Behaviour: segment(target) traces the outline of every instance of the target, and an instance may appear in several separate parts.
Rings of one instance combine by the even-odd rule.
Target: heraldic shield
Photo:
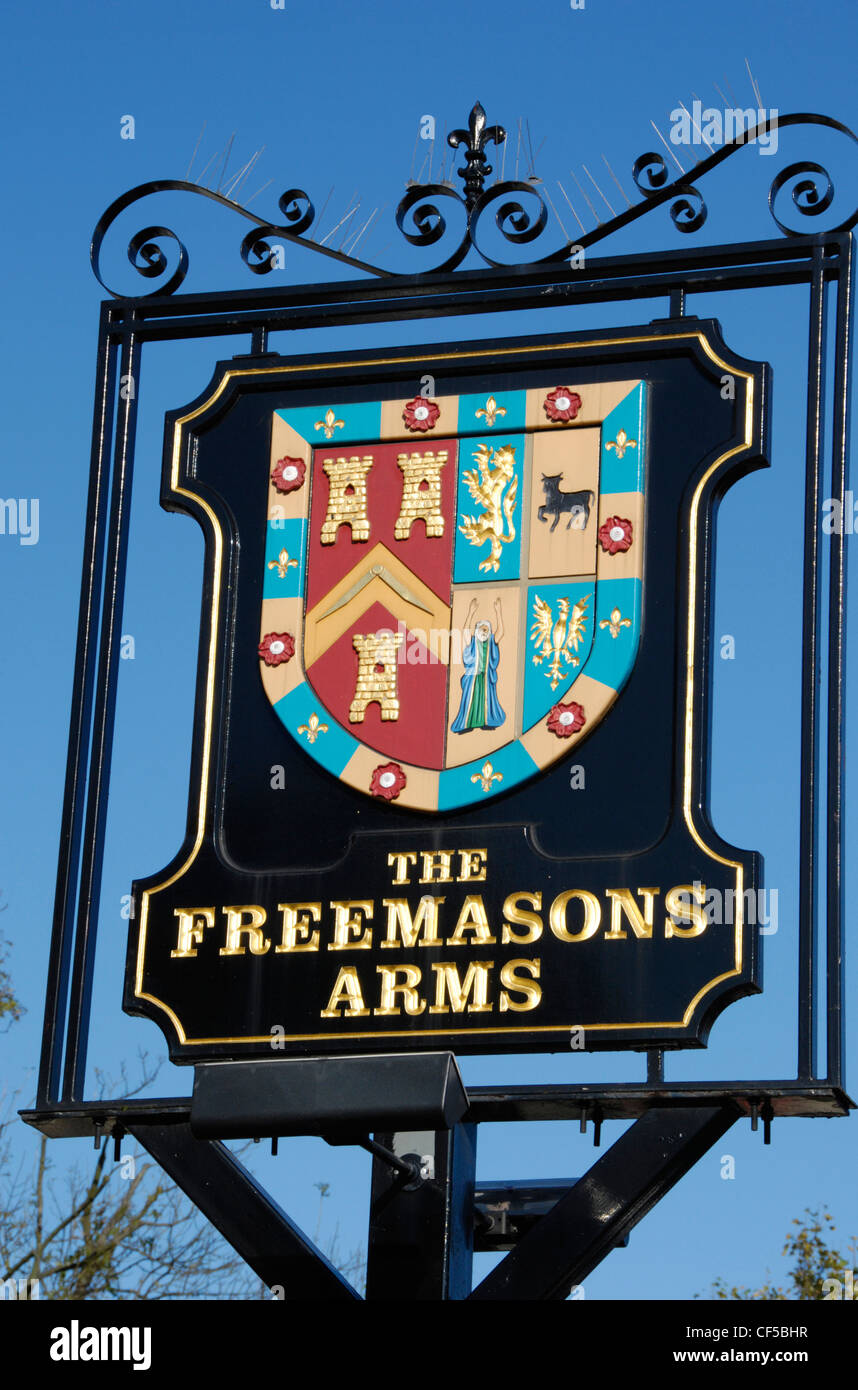
[[[259,661],[265,692],[288,733],[332,775],[368,795],[428,813],[453,811],[498,796],[564,757],[606,716],[632,670],[640,640],[645,520],[646,384],[629,380],[452,396],[277,410],[273,417]]]

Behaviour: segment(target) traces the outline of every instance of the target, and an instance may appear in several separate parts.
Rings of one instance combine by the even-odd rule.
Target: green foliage
[[[709,1296],[715,1299],[742,1300],[817,1301],[825,1298],[824,1281],[831,1278],[841,1278],[844,1270],[854,1268],[858,1259],[855,1238],[851,1240],[845,1254],[826,1243],[836,1228],[829,1211],[806,1208],[804,1217],[793,1219],[792,1225],[796,1228],[788,1233],[781,1255],[791,1257],[793,1263],[787,1275],[787,1285],[775,1285],[769,1280],[756,1288],[730,1286],[720,1277],[713,1285]]]
[[[76,1166],[65,1172],[63,1185],[55,1182],[52,1158],[45,1135],[24,1134],[11,1097],[0,1112],[0,1283],[14,1283],[19,1289],[37,1286],[39,1299],[181,1300],[264,1299],[271,1297],[258,1278],[184,1195],[144,1155],[126,1151],[119,1162],[112,1161],[110,1140],[103,1144],[87,1173]],[[8,944],[0,937],[0,1032],[23,1013],[4,965]],[[365,1263],[360,1250],[341,1258],[336,1229],[325,1253],[361,1288]],[[141,1057],[141,1080],[130,1090],[123,1066],[120,1089],[127,1096],[145,1089],[156,1076]],[[322,1204],[330,1192],[330,1184],[318,1182],[320,1197],[317,1237],[321,1226]],[[37,1143],[37,1152],[30,1160],[21,1152],[22,1144]],[[96,1072],[103,1092],[113,1088]]]
[[[37,1284],[39,1299],[182,1300],[264,1297],[259,1280],[188,1200],[145,1155],[128,1151],[115,1163],[112,1142],[104,1142],[90,1165],[63,1170],[58,1181],[54,1168],[53,1145],[25,1128],[16,1115],[13,1096],[0,1117],[0,1283]]]
[[[0,936],[0,1025],[8,1026],[13,1022],[20,1018],[24,1010],[15,996],[9,975],[3,967],[5,962],[9,947],[9,943]],[[4,910],[5,905],[0,907],[0,911]]]
[[[17,1020],[23,1012],[22,1007],[17,1000],[14,995],[8,975],[2,968],[2,963],[6,956],[7,946],[5,942],[0,942],[0,1019],[6,1025]]]

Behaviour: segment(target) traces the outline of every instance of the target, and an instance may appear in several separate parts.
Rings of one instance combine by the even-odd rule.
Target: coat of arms
[[[268,530],[258,659],[266,693],[288,733],[332,775],[369,795],[425,812],[451,811],[503,794],[565,755],[604,717],[633,669],[640,634],[646,447],[646,387],[642,381],[625,381],[350,404],[333,399],[322,408],[279,409],[274,416],[268,486]]]

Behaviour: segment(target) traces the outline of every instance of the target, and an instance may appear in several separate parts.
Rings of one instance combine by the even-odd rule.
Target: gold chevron
[[[395,618],[411,629],[450,631],[451,609],[382,543],[378,543],[307,613],[304,626],[303,657],[305,671],[375,602],[381,602]],[[441,659],[446,658],[447,644],[442,642],[438,646]]]
[[[403,584],[382,564],[374,564],[369,570],[364,572],[355,584],[320,617],[325,618],[350,602],[376,576],[391,587],[400,597],[431,615],[432,610],[422,603],[407,586]],[[273,566],[273,561],[269,568]]]

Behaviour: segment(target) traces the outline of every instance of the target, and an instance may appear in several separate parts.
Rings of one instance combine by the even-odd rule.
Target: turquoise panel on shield
[[[342,442],[371,442],[377,440],[381,425],[381,402],[346,404],[337,404],[333,399],[319,406],[292,408],[276,411],[278,415],[304,438],[315,446],[335,448]],[[334,419],[328,427],[332,432],[329,438],[324,429],[326,415],[329,409],[334,410]],[[343,421],[341,427],[336,421]]]
[[[487,429],[486,409],[489,398],[493,396],[498,408],[494,413],[494,424],[491,428],[489,437],[496,435],[501,431],[524,430],[526,423],[526,390],[512,390],[504,392],[486,392],[473,395],[461,395],[459,399],[458,420],[458,431],[459,435],[476,433],[483,434]]]
[[[300,596],[303,592],[305,565],[305,545],[306,519],[290,518],[267,522],[267,533],[263,595],[264,599]],[[283,549],[287,552],[282,578],[278,565]]]
[[[603,421],[601,435],[601,475],[600,490],[602,494],[643,491],[645,442],[646,438],[646,387],[642,382],[630,392]],[[621,430],[626,435],[624,440],[621,435]]]
[[[599,581],[597,586],[596,605],[596,630],[592,648],[585,667],[588,676],[618,690],[626,681],[634,664],[638,648],[641,623],[641,582],[634,577]],[[619,617],[614,617],[614,610],[619,610]]]
[[[525,731],[544,718],[585,665],[593,642],[594,620],[594,583],[590,581],[564,582],[551,581],[528,586],[527,629],[520,639],[526,645],[523,716],[522,726]],[[578,664],[561,659],[557,662],[559,677],[552,688],[554,641],[563,647],[576,604],[587,598],[583,616],[581,637],[576,647],[568,647],[570,658],[577,658]],[[537,619],[537,597],[551,609],[550,650],[549,655],[542,655],[544,642],[531,639]],[[559,602],[562,598],[568,600],[568,613],[564,619]],[[533,662],[536,656],[542,657],[539,666]]]
[[[306,681],[275,703],[274,708],[283,723],[296,740],[313,758],[334,775],[338,777],[360,745],[357,740],[345,731],[327,711]],[[314,741],[310,742],[307,733],[299,734],[298,729],[309,724],[313,713],[318,717],[320,725],[327,725],[326,732],[319,731]]]
[[[453,579],[455,583],[485,582],[519,578],[523,498],[523,462],[525,447],[525,435],[496,433],[462,441],[459,448],[457,505]],[[490,478],[493,467],[492,458],[499,448],[510,446],[514,449],[513,476],[517,480],[515,501],[511,516],[515,539],[507,543],[501,542],[497,569],[480,570],[479,565],[488,561],[491,555],[491,539],[472,543],[462,531],[466,516],[470,516],[476,525],[476,535],[490,523],[482,520],[488,504],[473,497],[464,476],[466,472],[476,474],[478,487],[484,485],[484,480],[474,456],[482,444],[490,450],[487,466]],[[513,484],[512,476],[501,492],[501,510]],[[507,537],[510,532],[509,520],[502,516],[502,534]]]
[[[539,770],[536,764],[520,743],[516,741],[493,753],[456,768],[448,769],[440,773],[438,810],[443,811],[485,800],[513,787]],[[487,774],[486,781],[491,778],[490,790],[483,790],[483,770],[488,762],[491,766],[491,772]]]

